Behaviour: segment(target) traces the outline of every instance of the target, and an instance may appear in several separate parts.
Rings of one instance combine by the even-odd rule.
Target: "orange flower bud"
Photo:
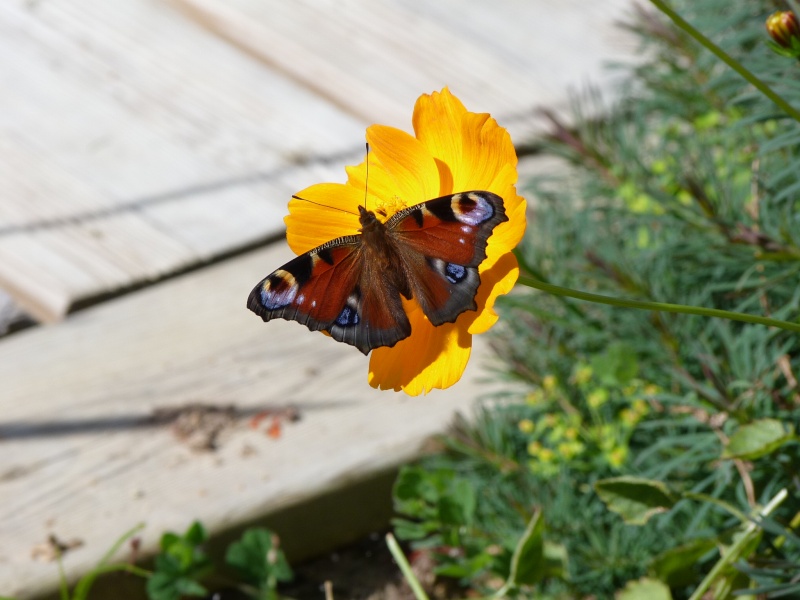
[[[769,16],[766,21],[766,28],[769,34],[778,45],[784,48],[793,48],[792,39],[800,41],[800,26],[796,17],[792,11],[778,11]]]

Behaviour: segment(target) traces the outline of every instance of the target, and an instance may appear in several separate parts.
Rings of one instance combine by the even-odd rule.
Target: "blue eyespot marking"
[[[454,196],[451,202],[451,208],[457,220],[468,225],[475,226],[489,220],[494,216],[495,212],[493,205],[480,195],[473,193],[464,195],[459,194]]]
[[[269,310],[276,310],[289,305],[295,300],[299,287],[298,283],[292,274],[283,270],[278,270],[267,278],[262,286],[261,293],[261,302],[264,307]]]
[[[348,305],[346,305],[338,316],[335,321],[336,325],[343,327],[353,326],[358,324],[360,320],[358,313],[355,309]]]
[[[466,278],[467,272],[466,268],[463,266],[451,263],[447,263],[445,267],[445,276],[449,282],[454,284],[458,283],[462,281]]]

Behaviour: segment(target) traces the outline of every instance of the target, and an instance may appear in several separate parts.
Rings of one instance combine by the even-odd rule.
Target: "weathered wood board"
[[[0,593],[25,598],[56,587],[57,565],[32,559],[33,548],[53,534],[62,542],[78,538],[84,545],[66,553],[65,566],[71,576],[87,571],[123,531],[144,521],[144,551],[153,551],[163,530],[183,530],[196,517],[213,531],[224,530],[398,465],[414,456],[427,436],[443,431],[456,410],[467,411],[488,385],[475,382],[486,354],[479,345],[462,382],[448,390],[417,398],[374,390],[367,385],[367,359],[356,350],[285,320],[265,324],[243,307],[249,290],[265,273],[292,256],[283,243],[175,279],[80,312],[55,327],[24,331],[0,341],[0,456]],[[241,412],[214,452],[194,452],[167,427],[148,422],[155,410],[192,403],[222,406],[234,404]],[[247,424],[258,411],[295,407],[301,421],[284,423],[279,440],[265,434],[272,418],[266,416],[256,431]]]
[[[55,3],[8,2],[0,6],[0,52],[15,59],[1,62],[0,79],[5,92],[0,103],[0,282],[31,315],[46,321],[61,317],[76,300],[153,279],[281,232],[287,198],[308,179],[298,176],[297,164],[311,157],[333,156],[357,147],[363,135],[362,124],[289,79],[270,70],[226,42],[208,34],[167,3],[141,0],[73,0]]]
[[[492,112],[521,141],[537,123],[534,107],[564,104],[568,89],[609,81],[602,63],[630,56],[630,39],[613,24],[627,13],[628,0],[587,3],[581,0],[481,1],[361,0],[339,3],[246,0],[69,0],[54,2],[11,0],[0,5],[0,53],[14,59],[0,62],[0,283],[30,315],[45,322],[61,319],[75,302],[153,280],[279,233],[287,199],[296,190],[321,180],[343,181],[342,165],[360,160],[364,127],[375,121],[409,129],[412,105],[419,94],[449,86],[472,110]]]
[[[535,107],[563,105],[567,89],[575,90],[591,82],[609,84],[608,73],[603,73],[603,62],[631,60],[631,39],[614,23],[626,17],[630,2],[614,0],[594,4],[573,0],[502,1],[489,3],[479,0],[427,2],[423,0],[382,0],[327,3],[305,0],[289,3],[272,3],[261,0],[172,0],[205,26],[261,60],[328,98],[334,104],[368,122],[379,122],[407,128],[409,109],[421,92],[450,86],[473,111],[489,112],[507,123],[514,137],[527,135]]]

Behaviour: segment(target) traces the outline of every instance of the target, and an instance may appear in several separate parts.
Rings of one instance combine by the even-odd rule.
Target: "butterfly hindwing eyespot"
[[[443,276],[450,284],[457,285],[468,280],[469,273],[467,268],[461,265],[447,262],[437,258],[428,258],[428,262],[432,269]]]
[[[339,327],[350,327],[358,325],[361,320],[359,313],[358,298],[354,294],[348,297],[347,302],[335,320],[335,325]]]
[[[446,279],[452,283],[455,284],[459,283],[465,279],[467,275],[467,271],[465,267],[452,263],[446,263],[444,271]]]

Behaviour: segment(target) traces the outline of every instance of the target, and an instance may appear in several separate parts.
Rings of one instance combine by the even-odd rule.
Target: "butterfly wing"
[[[402,306],[398,291],[380,277],[376,277],[370,265],[365,264],[361,235],[354,235],[335,239],[293,259],[258,283],[248,297],[247,307],[266,321],[277,318],[296,321],[307,326],[311,331],[326,330],[334,339],[355,346],[366,355],[373,347],[393,345],[410,334],[411,328]]]
[[[486,257],[487,241],[497,224],[508,220],[501,197],[488,191],[471,191],[435,199],[405,209],[393,215],[387,224],[405,267],[413,295],[432,324],[437,326],[455,320],[463,312],[476,309],[475,297],[480,283],[478,267]]]

